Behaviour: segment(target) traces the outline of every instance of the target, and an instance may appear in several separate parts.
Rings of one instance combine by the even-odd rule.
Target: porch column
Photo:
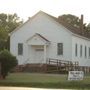
[[[44,45],[44,62],[46,62],[46,45]]]

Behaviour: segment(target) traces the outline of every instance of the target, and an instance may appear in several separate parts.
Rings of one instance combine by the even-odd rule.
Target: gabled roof
[[[90,39],[90,35],[86,32],[85,34],[85,31],[83,35],[82,32],[80,29],[70,25],[71,24],[66,23],[61,19],[59,19],[53,16],[46,13],[42,11],[43,13],[47,15],[53,19],[58,23],[62,25],[70,31],[75,34],[85,37]]]
[[[45,41],[50,43],[51,42],[40,34],[39,33],[35,33],[34,35],[27,40],[27,42],[31,39],[37,35],[38,36],[44,40]]]
[[[36,33],[36,35],[37,35],[43,39],[48,42],[50,42],[50,41],[41,35],[42,34]]]
[[[61,25],[62,25],[66,28],[71,32],[78,35],[85,37],[90,39],[90,35],[89,35],[86,33],[82,34],[80,29],[77,28],[70,25],[70,24],[63,22],[63,20],[60,20],[57,18],[42,11],[40,11],[36,14],[29,20],[22,25],[17,28],[12,32],[9,34],[11,34],[15,31],[16,31],[25,24],[35,17],[37,14],[42,13],[48,16]],[[42,36],[38,34],[41,38]],[[44,38],[44,37],[43,36],[43,38]]]

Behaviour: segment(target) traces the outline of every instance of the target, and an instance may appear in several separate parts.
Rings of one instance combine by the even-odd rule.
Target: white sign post
[[[69,71],[68,80],[83,80],[84,76],[84,72],[82,71]]]

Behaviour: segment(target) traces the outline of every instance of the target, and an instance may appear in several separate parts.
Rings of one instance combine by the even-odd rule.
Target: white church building
[[[13,55],[17,57],[19,66],[20,65],[27,64],[45,64],[48,59],[50,58],[62,60],[71,61],[78,61],[80,66],[86,66],[90,67],[90,38],[88,38],[82,34],[81,35],[81,31],[79,31],[75,28],[69,27],[71,26],[66,25],[60,21],[56,20],[58,19],[44,12],[40,11],[39,12],[22,25],[17,28],[12,32],[10,34],[10,51]]]

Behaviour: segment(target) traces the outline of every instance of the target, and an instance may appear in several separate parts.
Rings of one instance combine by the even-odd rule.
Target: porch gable
[[[37,33],[35,34],[26,41],[28,45],[49,45],[50,43],[50,41],[46,39],[46,38],[41,35]]]

